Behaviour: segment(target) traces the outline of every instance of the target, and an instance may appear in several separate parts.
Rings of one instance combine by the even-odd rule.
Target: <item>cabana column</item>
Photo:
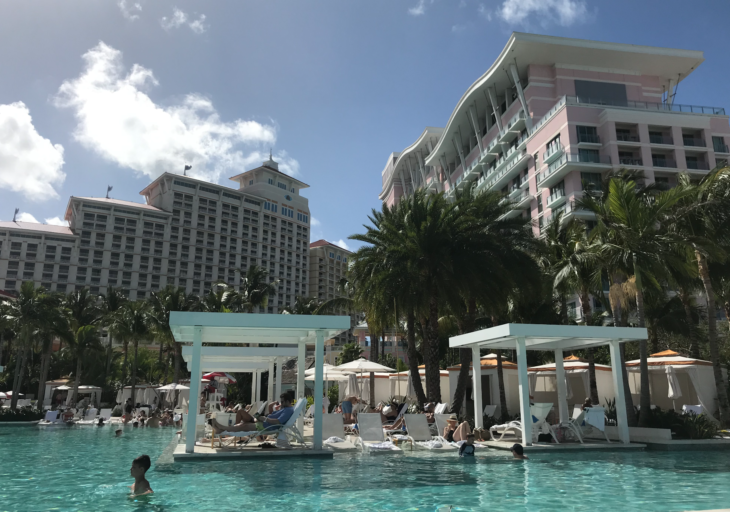
[[[274,399],[273,393],[274,391],[274,360],[270,358],[269,364],[267,384],[267,400],[271,403]]]
[[[278,399],[281,394],[283,361],[283,358],[276,358],[276,370],[275,389],[275,393],[274,395],[278,401]]]
[[[185,449],[186,453],[194,453],[196,438],[197,415],[198,415],[200,399],[201,371],[202,330],[202,326],[195,326],[193,332],[193,351],[191,363],[190,395],[188,409],[187,424],[185,425],[186,433],[186,445]]]
[[[556,379],[556,383],[558,399],[559,418],[561,423],[569,421],[569,416],[567,400],[567,393],[566,376],[564,366],[563,353],[563,349],[556,349],[555,352]]]
[[[616,339],[611,339],[609,343],[612,371],[612,375],[615,391],[615,403],[617,415],[617,425],[620,441],[625,444],[629,444],[630,440],[627,413],[625,402],[625,390],[623,386],[623,378],[622,374],[623,368],[621,363],[620,348],[620,341]]]
[[[518,372],[519,391],[520,403],[520,409],[522,424],[522,445],[527,446],[532,446],[532,417],[530,407],[529,385],[528,376],[526,354],[526,344],[524,336],[516,339],[516,349]]]
[[[305,375],[306,345],[302,344],[298,345],[297,375],[296,398],[301,399],[305,397]],[[303,417],[300,417],[297,421],[297,427],[301,433],[303,430]]]
[[[482,384],[481,373],[481,369],[480,350],[478,345],[472,346],[472,373],[473,383],[474,407],[474,416],[475,428],[483,428]]]
[[[321,331],[317,331],[316,335],[315,354],[315,376],[314,399],[314,418],[313,441],[314,449],[318,450],[322,449],[322,421],[323,385],[324,341],[324,335]]]

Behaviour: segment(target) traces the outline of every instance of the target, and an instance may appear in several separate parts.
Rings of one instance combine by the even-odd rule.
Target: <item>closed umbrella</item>
[[[356,374],[349,374],[348,377],[347,392],[348,396],[359,396],[360,392],[358,380]]]
[[[9,396],[5,394],[7,393],[1,392],[0,393],[0,399],[7,399],[8,397]]]
[[[673,399],[673,400],[682,397],[680,386],[676,373],[673,367],[668,365],[665,371],[668,381],[668,398]]]
[[[407,384],[406,395],[405,393],[406,398],[415,398],[415,393],[414,386],[412,380],[412,376],[410,368],[408,371]]]

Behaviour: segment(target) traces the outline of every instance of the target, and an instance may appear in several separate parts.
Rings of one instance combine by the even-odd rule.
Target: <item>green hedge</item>
[[[34,421],[41,420],[45,415],[41,412],[27,408],[22,408],[15,411],[8,409],[0,409],[0,422],[11,422]]]

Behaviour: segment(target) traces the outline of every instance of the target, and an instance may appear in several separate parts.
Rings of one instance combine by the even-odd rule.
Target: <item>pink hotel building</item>
[[[704,61],[703,52],[599,42],[514,32],[496,61],[460,98],[445,128],[427,127],[416,141],[401,152],[391,154],[382,175],[381,201],[391,206],[402,197],[420,188],[452,195],[454,189],[499,190],[512,200],[515,207],[507,215],[529,217],[535,221],[535,231],[538,235],[556,212],[564,212],[564,220],[574,216],[589,220],[591,215],[573,206],[586,184],[596,183],[609,171],[622,168],[642,169],[647,180],[673,186],[679,173],[685,172],[702,175],[729,158],[730,128],[724,108],[683,105],[674,102],[677,85]]]

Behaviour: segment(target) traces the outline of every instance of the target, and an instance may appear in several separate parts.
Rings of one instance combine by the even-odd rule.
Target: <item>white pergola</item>
[[[265,368],[272,370],[274,358],[292,355],[298,356],[297,399],[304,398],[305,361],[307,343],[315,346],[314,432],[313,447],[318,450],[322,448],[322,419],[324,340],[333,337],[350,328],[349,316],[284,315],[228,313],[171,312],[169,323],[176,342],[192,344],[188,347],[183,347],[183,357],[188,353],[187,360],[191,373],[189,411],[193,414],[199,410],[200,392],[200,378],[204,371],[253,372]],[[186,453],[194,453],[196,421],[188,421],[186,428]],[[245,347],[227,347],[203,346],[203,344],[224,344],[249,345]],[[261,344],[272,345],[267,347],[255,346]]]
[[[473,369],[480,368],[480,348],[516,350],[517,358],[520,405],[520,413],[523,420],[522,441],[524,446],[532,445],[532,422],[524,419],[531,418],[526,350],[553,350],[555,354],[559,417],[561,422],[569,422],[566,385],[563,354],[565,350],[576,350],[609,345],[615,393],[619,439],[626,444],[630,443],[624,396],[621,361],[619,347],[623,342],[647,339],[647,329],[641,328],[578,326],[518,324],[506,324],[490,328],[450,338],[449,344],[450,348],[471,348]],[[482,427],[481,378],[480,372],[472,371],[473,381],[475,416],[475,427]]]

